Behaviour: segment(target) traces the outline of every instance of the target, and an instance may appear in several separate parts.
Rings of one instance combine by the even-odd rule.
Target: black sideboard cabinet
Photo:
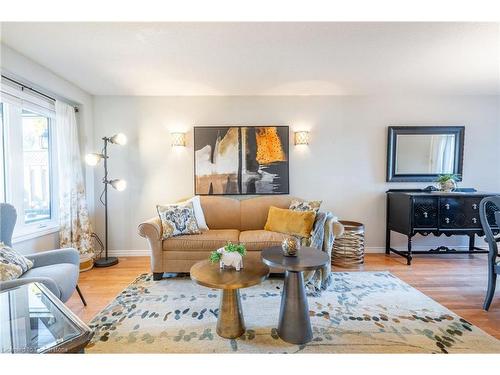
[[[387,191],[386,253],[386,254],[395,253],[407,259],[407,265],[411,264],[413,254],[434,254],[439,253],[468,254],[485,253],[489,252],[475,246],[475,235],[484,236],[479,215],[479,203],[485,197],[499,194],[478,192],[473,189],[462,189],[458,191],[449,193],[417,189],[409,190],[396,189]],[[469,249],[464,251],[457,250],[442,246],[425,251],[412,251],[412,237],[417,234],[426,235],[432,234],[438,236],[443,234],[447,236],[458,235],[469,235]],[[391,231],[398,232],[408,237],[407,251],[397,250],[391,247]],[[496,235],[499,231],[498,226],[496,227],[494,213],[500,209],[491,203],[486,208],[488,220]]]

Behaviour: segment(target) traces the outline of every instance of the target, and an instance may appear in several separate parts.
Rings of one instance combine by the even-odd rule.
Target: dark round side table
[[[261,257],[264,263],[271,267],[281,268],[285,270],[285,277],[280,309],[278,330],[278,334],[284,341],[295,344],[304,344],[312,340],[313,335],[310,321],[308,304],[304,282],[303,272],[317,269],[326,265],[330,260],[329,256],[325,253],[315,248],[305,247],[300,248],[296,257],[292,257],[284,256],[281,247],[277,246],[265,249],[261,253]]]

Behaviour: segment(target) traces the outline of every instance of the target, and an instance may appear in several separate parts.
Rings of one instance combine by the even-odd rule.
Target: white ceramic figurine
[[[233,267],[238,271],[243,268],[243,258],[241,254],[237,252],[228,252],[223,248],[219,248],[216,253],[222,254],[222,256],[219,263],[220,263],[220,268],[222,269],[226,266]]]

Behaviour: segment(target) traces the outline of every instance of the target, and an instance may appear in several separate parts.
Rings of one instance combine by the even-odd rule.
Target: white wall
[[[89,94],[70,82],[69,82],[42,66],[17,52],[4,44],[0,44],[0,57],[2,74],[15,78],[22,82],[58,98],[62,100],[68,100],[78,105],[79,110],[77,117],[79,127],[80,145],[81,151],[83,155],[93,149],[93,97]],[[20,242],[15,244],[16,248],[24,252],[47,250],[57,248],[59,242],[57,233],[48,234],[31,240]],[[93,195],[94,187],[93,169],[85,169],[87,197],[91,217],[94,211],[93,206],[94,199]]]
[[[94,142],[98,142],[101,137],[121,131],[127,134],[130,142],[126,147],[110,145],[110,169],[112,178],[126,178],[129,184],[126,192],[111,191],[109,196],[110,214],[110,250],[118,254],[139,254],[147,248],[146,241],[137,235],[137,224],[155,215],[155,204],[175,201],[193,194],[193,164],[192,125],[216,125],[267,124],[290,125],[291,130],[311,130],[311,140],[309,147],[290,145],[290,194],[304,198],[322,199],[324,207],[331,210],[342,219],[365,222],[367,246],[373,251],[381,250],[385,242],[385,191],[389,188],[426,187],[427,183],[385,183],[387,125],[466,125],[463,186],[500,192],[500,168],[498,164],[498,141],[500,137],[499,97],[491,96],[309,96],[281,97],[277,96],[241,97],[110,97],[102,96],[94,99]],[[188,148],[174,148],[170,146],[170,131],[188,131]],[[95,197],[100,194],[102,173],[95,175]],[[462,241],[440,237],[439,242],[466,244]],[[436,240],[425,238],[414,243],[423,246]],[[102,234],[102,215],[97,215],[98,232]]]
[[[78,115],[82,154],[100,149],[102,136],[122,131],[129,136],[129,144],[124,147],[110,145],[110,163],[111,177],[122,177],[128,179],[129,187],[124,193],[110,191],[110,250],[120,254],[141,254],[147,248],[146,243],[137,233],[137,225],[143,220],[155,215],[156,203],[171,202],[193,194],[193,168],[192,125],[273,124],[290,125],[292,131],[306,129],[311,131],[311,143],[309,147],[290,145],[290,193],[299,197],[324,200],[324,208],[330,209],[341,218],[360,221],[367,225],[367,246],[374,250],[380,250],[384,245],[385,205],[385,189],[399,187],[424,187],[426,183],[415,184],[385,183],[386,148],[386,126],[391,125],[466,125],[464,181],[460,186],[469,186],[484,190],[500,192],[500,167],[498,163],[498,140],[500,136],[500,102],[498,96],[300,96],[166,97],[94,97],[40,65],[2,44],[0,57],[2,72],[15,76],[39,88],[79,104],[80,111]],[[102,171],[86,168],[86,185],[90,211],[97,233],[103,234],[102,208],[98,201],[101,190]],[[16,244],[24,252],[52,249],[58,245],[57,233]],[[188,131],[188,147],[173,149],[170,145],[170,131]],[[425,247],[429,243],[437,243],[431,238],[425,238],[415,243]],[[441,237],[436,241],[459,244],[466,242]]]

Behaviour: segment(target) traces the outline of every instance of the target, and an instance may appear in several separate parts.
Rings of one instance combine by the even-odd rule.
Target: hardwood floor
[[[354,271],[358,270],[373,271],[379,271],[388,270],[393,274],[490,334],[500,339],[500,289],[497,293],[488,312],[481,310],[485,294],[487,278],[486,269],[486,255],[480,255],[461,255],[415,256],[412,266],[407,266],[404,259],[395,255],[387,256],[383,254],[366,254],[365,264],[356,269],[335,268],[336,271]],[[83,320],[87,322],[110,302],[120,292],[140,274],[149,272],[149,257],[123,257],[118,265],[108,268],[95,268],[80,275],[79,285],[88,303],[87,307],[83,306],[76,292],[66,304]]]

